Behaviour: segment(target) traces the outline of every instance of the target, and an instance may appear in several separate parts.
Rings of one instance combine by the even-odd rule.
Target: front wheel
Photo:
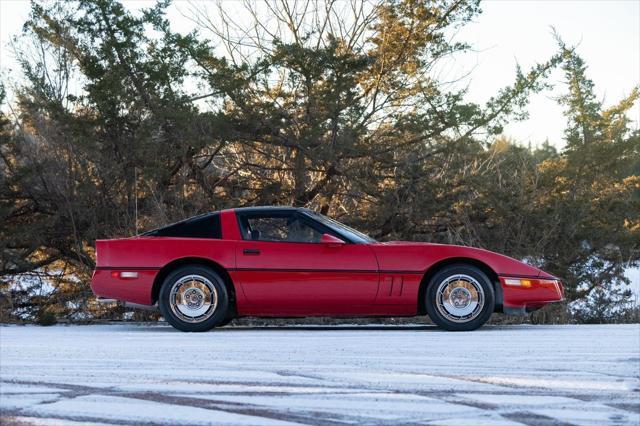
[[[215,272],[209,268],[199,265],[186,265],[175,270],[167,276],[160,291],[159,300],[159,308],[166,321],[178,330],[189,332],[198,332],[207,331],[221,324],[228,316],[229,299],[227,290],[223,279]]]
[[[468,331],[477,329],[487,322],[494,309],[495,298],[493,286],[488,277],[479,269],[471,265],[459,264],[448,266],[437,272],[428,284],[426,295],[426,307],[428,315],[439,327],[451,331]]]

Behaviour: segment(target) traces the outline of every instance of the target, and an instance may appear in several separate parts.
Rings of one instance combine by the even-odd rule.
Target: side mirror
[[[332,235],[326,233],[321,236],[320,243],[325,244],[329,247],[339,247],[347,243],[344,241]]]

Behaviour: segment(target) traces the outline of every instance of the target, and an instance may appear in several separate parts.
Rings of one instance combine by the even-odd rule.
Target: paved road
[[[0,424],[51,424],[55,418],[65,424],[311,424],[315,425],[352,424],[525,425],[565,425],[640,424],[640,325],[602,326],[519,326],[487,327],[472,333],[448,333],[426,326],[370,327],[341,327],[228,328],[201,334],[179,333],[167,326],[121,325],[36,327],[0,326]]]

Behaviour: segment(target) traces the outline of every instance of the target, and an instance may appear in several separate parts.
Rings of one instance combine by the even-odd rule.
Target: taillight
[[[114,278],[125,279],[134,279],[138,278],[138,272],[128,271],[112,271],[110,275]]]

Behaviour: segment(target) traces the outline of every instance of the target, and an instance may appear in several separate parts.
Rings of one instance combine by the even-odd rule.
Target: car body
[[[468,330],[481,326],[493,312],[524,313],[563,299],[562,285],[559,279],[535,267],[503,255],[472,247],[414,242],[378,242],[331,219],[307,209],[287,207],[249,207],[209,213],[129,238],[96,241],[96,264],[91,287],[99,299],[115,299],[126,303],[151,307],[158,305],[166,319],[178,328],[187,331],[203,331],[243,316],[279,317],[334,316],[413,316],[427,314],[439,325],[450,330]]]

